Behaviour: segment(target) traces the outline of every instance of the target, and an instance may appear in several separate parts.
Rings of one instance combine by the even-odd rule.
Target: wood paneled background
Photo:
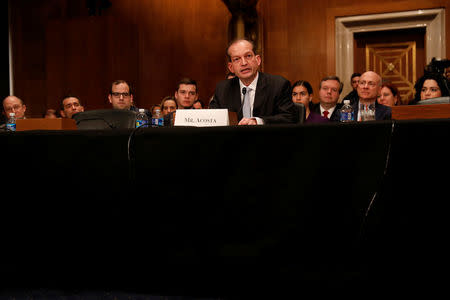
[[[327,0],[305,1],[294,0],[278,1],[263,0],[259,2],[264,22],[265,71],[283,75],[292,82],[301,79],[310,81],[315,92],[314,101],[318,101],[318,86],[321,78],[335,73],[335,18],[339,17],[421,9],[436,8],[446,8],[446,48],[447,58],[450,58],[450,1],[444,0],[419,1],[415,0],[388,0],[368,1],[346,0]],[[345,84],[350,85],[350,78],[341,78]]]
[[[183,76],[198,80],[201,99],[207,100],[213,93],[215,84],[225,76],[226,70],[225,48],[227,44],[228,26],[231,15],[221,0],[110,0],[112,6],[96,16],[89,16],[85,0],[42,0],[38,1],[10,0],[13,41],[14,94],[24,99],[28,106],[28,116],[40,117],[47,108],[57,108],[64,94],[78,94],[88,109],[110,107],[106,99],[110,83],[116,79],[127,79],[135,89],[135,101],[139,107],[148,108],[173,92],[176,84]],[[446,0],[421,1],[417,0],[382,0],[367,2],[352,0],[318,0],[314,1],[292,0],[259,0],[257,8],[263,23],[264,71],[284,76],[292,82],[301,79],[309,80],[315,89],[317,101],[317,87],[321,77],[335,73],[335,50],[334,21],[336,17],[356,15],[442,7],[446,8],[446,33],[450,36],[450,3]],[[450,43],[447,37],[446,44],[447,58],[450,58]],[[349,79],[342,78],[347,85]]]

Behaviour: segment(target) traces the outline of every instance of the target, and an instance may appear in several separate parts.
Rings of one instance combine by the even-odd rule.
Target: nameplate
[[[227,109],[178,109],[175,113],[175,119],[174,126],[185,126],[204,127],[225,126],[229,126],[229,122],[228,111]]]

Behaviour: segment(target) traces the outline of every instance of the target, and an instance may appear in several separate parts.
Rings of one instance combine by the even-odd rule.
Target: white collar
[[[256,76],[250,85],[247,86],[243,84],[243,83],[239,78],[240,90],[242,91],[243,86],[244,87],[249,88],[253,91],[256,91],[257,82],[259,77],[259,72],[257,72]]]
[[[323,112],[326,110],[329,112],[328,116],[330,117],[327,118],[330,118],[334,111],[336,107],[336,106],[333,107],[328,109],[325,109],[321,106],[323,105],[320,105],[320,113],[323,117]]]

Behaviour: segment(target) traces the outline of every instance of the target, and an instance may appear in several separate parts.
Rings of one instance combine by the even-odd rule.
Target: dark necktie
[[[323,113],[324,117],[328,118],[328,115],[329,113],[326,109]]]

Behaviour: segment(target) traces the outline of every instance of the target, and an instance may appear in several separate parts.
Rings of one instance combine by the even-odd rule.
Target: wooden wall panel
[[[326,2],[322,1],[274,1],[260,0],[260,15],[262,16],[264,24],[264,46],[265,50],[264,63],[264,67],[266,72],[282,75],[293,83],[298,80],[308,80],[313,86],[315,97],[318,91],[317,86],[319,81],[326,73],[326,33],[325,20]]]
[[[47,107],[59,107],[60,100],[66,95],[71,94],[79,97],[86,108],[93,109],[108,107],[107,97],[110,84],[114,79],[125,79],[133,85],[137,82],[138,69],[137,54],[137,38],[136,29],[129,24],[124,24],[113,17],[103,17],[101,18],[82,18],[53,20],[47,23],[46,38]],[[116,36],[117,32],[121,33],[120,41]]]
[[[88,109],[99,108],[106,105],[106,93],[112,80],[120,78],[132,81],[136,91],[135,99],[139,106],[148,108],[166,95],[173,94],[176,82],[183,76],[191,77],[199,81],[201,98],[206,99],[212,95],[216,83],[224,77],[226,72],[224,51],[227,44],[228,23],[231,16],[221,0],[113,0],[111,8],[103,12],[102,16],[87,17],[86,1],[70,0],[44,0],[38,1],[16,0],[11,2],[13,27],[14,79],[15,93],[26,101],[31,115],[42,115],[47,106],[54,105],[65,89],[74,89],[88,104]],[[315,102],[320,78],[335,73],[335,17],[441,7],[446,8],[446,32],[450,36],[450,3],[446,0],[380,0],[376,2],[363,2],[355,0],[285,0],[281,1],[259,0],[257,10],[262,19],[264,48],[263,67],[266,72],[283,75],[292,82],[299,79],[309,80],[315,89]],[[51,22],[61,22],[63,28],[74,25],[87,18],[95,19],[93,27],[85,27],[73,36],[63,36],[58,28],[48,29]],[[450,58],[450,39],[446,38],[447,58]],[[57,43],[65,39],[63,46]],[[349,79],[343,78],[347,85]],[[76,27],[69,30],[76,31]]]
[[[3,1],[0,5],[1,15],[0,20],[0,46],[1,44],[0,51],[0,95],[5,95],[9,93],[9,78],[10,80],[9,71],[9,49],[8,45],[9,35],[8,29],[9,25],[9,16],[8,18],[9,10],[9,6],[8,1]],[[2,116],[0,116],[0,120],[2,120]],[[2,111],[2,108],[0,108],[0,111]]]
[[[446,44],[447,58],[450,58],[450,7],[450,2],[446,0],[432,0],[428,1],[414,0],[381,0],[374,2],[365,2],[354,0],[317,0],[313,1],[299,0],[288,0],[282,1],[260,0],[258,8],[264,23],[264,45],[265,49],[264,66],[266,72],[283,75],[292,82],[301,79],[310,81],[314,89],[314,101],[317,102],[317,90],[321,77],[335,74],[335,17],[348,16],[410,10],[446,7],[446,31],[447,35]],[[345,84],[350,84],[350,78],[341,78]]]
[[[143,88],[141,96],[144,101],[155,103],[159,101],[166,95],[173,95],[176,84],[182,77],[189,77],[198,81],[200,97],[206,101],[213,93],[216,83],[224,78],[226,73],[225,49],[227,44],[227,30],[228,22],[231,16],[222,1],[198,0],[190,1],[168,0],[160,0],[156,1],[144,1],[141,5],[136,17],[147,25],[141,26],[139,60],[142,66],[139,76],[139,85]],[[146,88],[150,86],[159,88]],[[148,11],[153,13],[147,15]]]
[[[11,23],[13,55],[13,74],[14,94],[25,101],[27,105],[27,115],[33,114],[34,103],[45,103],[45,56],[43,36],[45,32],[44,21],[38,16],[46,14],[46,8],[33,1],[18,0],[9,2],[11,6]]]
[[[159,103],[164,96],[173,94],[176,83],[183,77],[190,77],[198,81],[201,98],[206,101],[212,94],[217,82],[225,77],[225,48],[227,44],[227,31],[230,14],[222,1],[200,0],[112,0],[112,7],[103,11],[101,16],[88,16],[86,1],[64,0],[46,0],[36,1],[18,0],[12,2],[14,33],[14,78],[15,94],[28,102],[28,116],[37,117],[42,115],[47,107],[58,107],[61,96],[70,92],[80,96],[87,109],[109,107],[106,98],[110,83],[116,79],[124,79],[130,82],[135,90],[135,101],[139,107],[149,108],[154,104]]]

